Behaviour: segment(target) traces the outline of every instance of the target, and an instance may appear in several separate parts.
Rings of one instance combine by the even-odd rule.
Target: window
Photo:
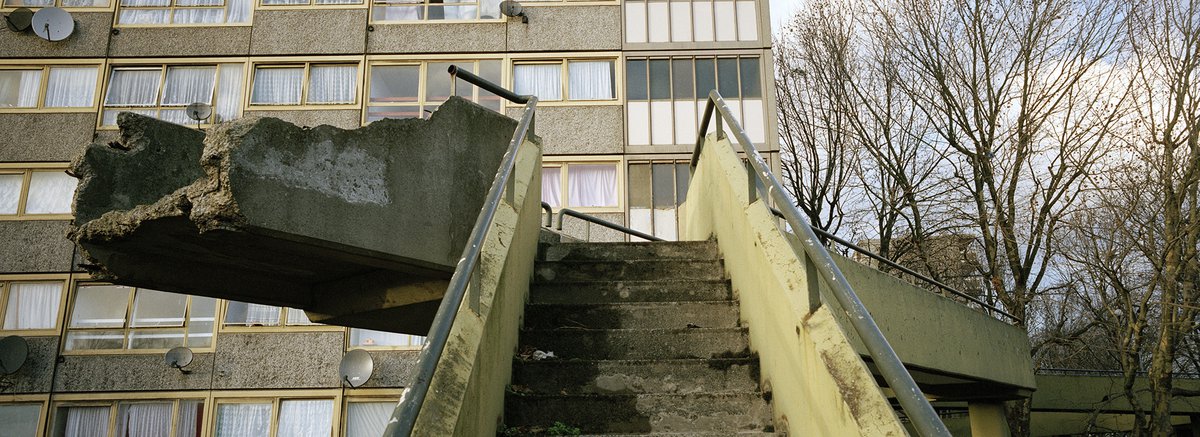
[[[625,4],[626,30],[626,43],[706,42],[758,41],[759,37],[758,30],[758,15],[755,0],[725,1],[697,0],[627,0]]]
[[[390,399],[386,400],[376,399],[355,399],[347,402],[346,417],[344,421],[345,437],[376,437],[383,434],[392,413],[396,407],[399,399]]]
[[[618,164],[613,162],[574,162],[572,163],[545,163],[542,169],[542,200],[555,208],[566,206],[573,209],[590,210],[618,208]]]
[[[3,424],[3,435],[6,437],[35,437],[39,435],[41,419],[42,403],[0,403],[0,424]]]
[[[690,178],[690,166],[688,161],[657,161],[653,162],[630,163],[629,168],[629,223],[631,228],[668,240],[677,240],[677,208],[685,200]]]
[[[439,20],[476,20],[501,19],[499,0],[399,0],[374,0],[372,10],[372,22],[389,22]]]
[[[388,118],[423,118],[435,111],[439,105],[453,95],[469,99],[481,105],[497,111],[501,110],[501,101],[499,97],[461,80],[452,81],[447,71],[451,65],[470,71],[494,83],[501,83],[501,60],[480,60],[479,61],[409,62],[381,62],[370,65],[370,90],[366,118],[367,122]]]
[[[358,72],[358,65],[326,64],[298,64],[294,65],[268,65],[255,67],[250,105],[343,105],[356,103]]]
[[[203,122],[213,123],[231,120],[238,117],[241,111],[243,64],[178,65],[120,66],[112,68],[107,87],[101,122],[102,126],[115,126],[117,113],[124,111],[132,112],[179,124],[195,125],[197,121],[190,119],[185,110],[189,104],[198,102],[212,105],[212,116]]]
[[[249,23],[253,0],[119,0],[117,25],[149,25],[153,26],[172,25],[212,25]]]
[[[30,8],[57,7],[70,9],[93,8],[108,8],[110,4],[108,0],[3,0],[3,8]]]
[[[60,168],[37,168],[29,169],[0,167],[0,219],[69,219],[75,189],[78,181]]]
[[[351,347],[384,347],[413,349],[420,348],[425,342],[425,337],[412,335],[356,328],[351,328],[349,332]]]
[[[362,5],[364,0],[260,0],[260,6],[288,6],[341,5]]]
[[[58,320],[63,297],[64,280],[47,281],[37,280],[20,280],[4,281],[0,280],[0,317],[0,325],[3,331],[22,331],[55,330],[58,326]]]
[[[227,301],[223,326],[262,327],[295,326],[305,326],[318,325],[309,320],[303,310],[266,305],[233,301]]]
[[[204,349],[212,347],[215,324],[216,299],[165,292],[148,289],[106,284],[83,284],[77,286],[64,349],[69,351],[92,350],[164,350],[179,346]]]
[[[179,399],[175,400],[135,400],[103,403],[91,402],[76,405],[64,404],[57,406],[55,413],[53,436],[58,437],[199,437],[204,418],[204,401],[200,399]]]
[[[694,144],[708,94],[713,88],[718,90],[753,142],[764,143],[766,139],[763,95],[758,57],[751,56],[731,57],[696,57],[627,59],[627,125],[630,145],[655,145]]]
[[[99,67],[95,65],[56,65],[58,66],[0,67],[0,110],[39,111],[67,112],[79,108],[90,110],[95,108]]]
[[[513,88],[516,93],[522,95],[532,94],[544,101],[571,100],[576,101],[605,100],[616,100],[614,62],[609,60],[568,60],[566,61],[532,62],[521,62],[513,65]]]
[[[330,437],[333,431],[334,399],[279,399],[263,399],[218,401],[214,429],[214,436],[219,437]]]

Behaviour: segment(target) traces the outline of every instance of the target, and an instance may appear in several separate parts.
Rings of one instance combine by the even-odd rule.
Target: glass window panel
[[[626,104],[627,116],[626,124],[629,136],[629,143],[632,145],[646,145],[650,143],[650,127],[651,123],[650,116],[650,102],[631,101]]]
[[[574,207],[612,207],[617,206],[617,200],[616,187],[617,183],[616,164],[572,164],[567,167],[568,189],[568,205]]]
[[[352,328],[350,332],[350,338],[352,346],[386,346],[391,347],[418,346],[424,344],[424,337],[405,334],[385,332],[366,329]]]
[[[216,299],[206,297],[192,296],[188,316],[187,347],[204,348],[211,347],[215,323]]]
[[[213,432],[216,437],[260,437],[269,435],[272,407],[272,403],[242,403],[238,404],[219,404],[217,408],[215,429]]]
[[[300,104],[303,84],[304,67],[274,68],[264,68],[260,67],[255,70],[251,104],[265,104],[296,105]]]
[[[261,4],[265,6],[284,5],[308,5],[310,0],[261,0]]]
[[[174,10],[173,23],[180,24],[211,24],[222,23],[225,17],[225,13],[223,9],[217,8],[181,8]]]
[[[166,436],[170,435],[173,404],[168,402],[158,402],[148,403],[144,402],[134,403],[121,402],[118,406],[118,410],[116,428],[117,436],[126,437],[149,437]]]
[[[283,400],[280,404],[280,409],[277,435],[281,436],[302,437],[329,437],[332,431],[333,409],[333,400]]]
[[[643,59],[631,60],[627,60],[626,70],[627,82],[626,86],[627,96],[627,100],[648,100],[647,77],[647,61]]]
[[[85,330],[83,331],[69,331],[66,337],[66,350],[85,350],[108,349],[123,349],[125,334],[123,330]]]
[[[185,346],[185,331],[181,328],[176,329],[138,329],[130,331],[129,349],[162,349],[164,350],[180,346]]]
[[[287,308],[287,325],[314,325],[317,324],[311,321],[303,310],[292,308]]]
[[[761,88],[759,73],[759,58],[742,58],[739,60],[740,68],[740,87],[742,98],[757,98],[761,97]]]
[[[541,192],[542,201],[547,203],[553,208],[557,208],[561,206],[561,178],[560,180],[561,171],[561,167],[545,167],[542,169]]]
[[[606,100],[615,98],[614,89],[615,88],[613,66],[613,61],[570,61],[568,65],[568,98],[575,100]]]
[[[451,95],[451,78],[448,73],[448,69],[453,63],[428,63],[426,71],[426,92],[425,96],[427,102],[440,102],[448,99]]]
[[[514,91],[520,95],[535,95],[541,100],[561,100],[562,87],[561,80],[561,64],[520,64],[514,66]]]
[[[376,21],[407,21],[420,20],[424,18],[424,6],[379,6],[372,9],[372,15]],[[389,3],[411,3],[406,1],[404,2],[386,2]]]
[[[665,59],[654,59],[649,61],[649,91],[651,100],[667,99],[671,99],[670,74],[670,70],[669,61]]]
[[[108,430],[111,407],[107,406],[73,406],[58,408],[56,415],[58,424],[54,427],[60,431],[62,436],[77,437],[106,437]]]
[[[0,404],[0,424],[3,424],[3,431],[0,431],[0,435],[7,437],[36,437],[40,418],[41,404]]]
[[[697,58],[695,61],[696,87],[696,96],[702,98],[706,98],[711,90],[716,89],[716,79],[714,62],[714,58]]]
[[[691,27],[692,21],[692,6],[690,1],[674,1],[670,2],[670,12],[671,40],[675,42],[688,42],[692,41],[692,31]]]
[[[53,329],[57,324],[59,309],[63,286],[61,282],[41,282],[21,283],[9,284],[8,302],[5,309],[3,329],[8,330],[41,329]]]
[[[219,64],[219,77],[216,103],[214,107],[215,122],[221,122],[233,120],[241,114],[241,106],[243,99],[243,64],[231,64]]]
[[[673,168],[673,164],[660,164],[656,163],[652,165],[653,189],[653,203],[655,208],[672,208],[676,205],[674,193],[675,184]]]
[[[669,4],[665,2],[648,2],[648,39],[650,43],[659,42],[667,42],[670,40],[669,25],[670,21]]]
[[[129,296],[134,288],[117,285],[82,285],[77,287],[74,301],[74,305],[69,326],[73,328],[90,328],[123,327],[125,322]]]
[[[631,209],[636,208],[649,208],[652,206],[651,197],[651,169],[649,164],[630,164],[628,167],[629,201]]]
[[[78,180],[62,171],[36,171],[31,174],[30,185],[25,210],[26,214],[69,214],[74,193]]]
[[[42,70],[0,70],[0,107],[15,108],[29,108],[36,107],[41,85]]]
[[[651,132],[651,144],[658,145],[674,144],[674,119],[673,121],[674,104],[679,102],[663,101],[653,101],[650,108]]]
[[[367,108],[367,121],[375,121],[387,118],[397,119],[412,118],[416,118],[420,117],[420,110],[418,106],[372,106]]]
[[[170,22],[171,12],[169,9],[135,9],[121,8],[118,18],[118,24],[167,24]]]
[[[228,301],[227,305],[225,321],[225,325],[260,326],[280,326],[281,307],[232,301]]]
[[[166,75],[162,101],[162,105],[186,106],[193,103],[202,103],[211,104],[215,81],[216,67],[168,67]]]
[[[758,39],[757,21],[758,19],[754,1],[737,1],[736,3],[738,34],[739,41],[754,41]]]
[[[252,8],[253,8],[253,0],[226,0],[225,5],[226,16],[225,23],[245,23],[249,22]]]
[[[720,58],[717,60],[718,80],[718,85],[719,91],[723,98],[729,99],[732,98],[738,98],[740,89],[738,81],[738,61],[734,58]]]
[[[12,215],[18,213],[19,199],[24,181],[24,174],[0,174],[0,214]]]
[[[174,437],[200,437],[203,424],[203,416],[204,402],[201,400],[181,400],[179,403],[176,422],[176,431]]]
[[[383,435],[390,416],[396,405],[396,402],[349,402],[347,408],[346,431],[346,437],[375,437]]]
[[[694,74],[693,70],[692,59],[687,58],[677,59],[672,60],[672,76],[673,94],[675,99],[694,99],[695,95],[693,94],[694,88],[693,80]]]
[[[357,90],[357,67],[352,65],[337,65],[333,66],[321,65],[315,65],[310,67],[310,82],[307,103],[313,104],[320,103],[354,103]]]
[[[698,1],[692,3],[694,31],[693,40],[697,42],[709,42],[714,40],[712,2],[706,1]]]
[[[714,11],[713,15],[715,19],[716,41],[737,41],[735,8],[733,1],[716,1],[714,4]]]
[[[486,60],[484,61],[479,61],[479,70],[478,74],[482,77],[494,83],[502,83],[502,62],[498,60]],[[478,103],[493,110],[499,111],[502,103],[501,98],[492,93],[482,89],[478,89],[479,97]],[[477,87],[469,86],[465,89],[471,89]],[[459,85],[461,90],[463,85]]]
[[[114,69],[110,78],[107,95],[105,101],[105,106],[154,106],[158,95],[161,70],[157,69],[149,70],[135,69]]]
[[[138,289],[135,293],[131,327],[174,327],[183,326],[187,300],[187,296],[183,294],[170,293],[147,289]]]
[[[66,107],[91,107],[94,103],[98,71],[98,67],[51,67],[43,106],[51,108]]]
[[[678,163],[675,165],[676,185],[676,204],[679,205],[685,201],[690,181],[690,164],[686,163]]]
[[[371,67],[370,102],[417,102],[420,79],[419,66],[413,65],[406,65],[402,66],[375,66]]]
[[[5,0],[3,3],[4,7],[8,8],[29,7],[43,7],[54,6],[54,0]]]
[[[643,2],[635,2],[627,1],[625,4],[625,28],[626,42],[631,43],[643,43],[647,42],[646,4]]]

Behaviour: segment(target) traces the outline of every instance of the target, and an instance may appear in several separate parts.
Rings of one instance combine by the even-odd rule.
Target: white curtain
[[[568,206],[589,207],[617,206],[616,181],[616,165],[603,164],[599,165],[582,165],[576,164],[568,167]]]
[[[292,308],[287,308],[287,325],[314,325],[303,310]]]
[[[49,74],[44,106],[56,108],[61,107],[88,107],[92,105],[94,98],[98,71],[97,67],[52,67]]]
[[[543,101],[561,100],[562,96],[561,75],[562,64],[527,64],[514,66],[514,91],[520,95],[534,95]]]
[[[414,21],[422,19],[423,6],[418,3],[417,5],[409,6],[379,6],[375,7],[373,13],[377,21]],[[415,3],[411,1],[387,1],[386,4],[407,3]]]
[[[612,61],[587,62],[573,61],[568,63],[568,97],[573,100],[605,100],[614,98],[612,67]]]
[[[110,407],[104,406],[99,406],[95,407],[66,407],[66,421],[64,429],[63,437],[106,437],[108,429]]]
[[[125,7],[158,7],[165,8],[170,6],[170,0],[120,0],[121,9],[118,19],[118,24],[167,24],[170,20],[170,9],[131,9]]]
[[[346,426],[346,437],[376,437],[382,435],[392,412],[396,406],[396,402],[353,402],[348,404],[347,412],[348,416]]]
[[[175,9],[172,22],[176,24],[213,24],[222,23],[224,18],[225,12],[224,8],[182,8],[180,9]],[[187,3],[185,0],[177,2],[181,5]]]
[[[263,437],[269,435],[272,405],[268,403],[222,404],[218,407],[215,430],[215,437]]]
[[[183,107],[193,103],[202,103],[211,104],[214,89],[216,68],[211,66],[205,67],[168,67],[163,89],[162,106],[176,106],[180,109],[165,109],[161,111],[158,118],[167,121],[180,124],[194,124],[198,122],[191,118]]]
[[[219,64],[219,78],[217,94],[217,100],[214,106],[215,122],[223,122],[238,118],[241,113],[241,109],[243,82],[243,64]]]
[[[561,169],[558,167],[548,167],[542,169],[541,196],[542,202],[548,203],[552,208],[559,208],[561,205],[561,180],[560,175]]]
[[[159,87],[160,69],[123,69],[117,68],[112,71],[104,106],[152,106],[156,104]]]
[[[161,437],[170,435],[172,412],[172,403],[143,403],[121,404],[118,410],[117,429],[117,436],[126,437]]]
[[[253,104],[296,105],[300,104],[303,81],[303,68],[298,66],[293,68],[257,68],[255,72],[251,102]]]
[[[60,3],[65,7],[101,7],[108,6],[109,3],[107,1],[97,0],[64,0]],[[48,3],[52,3],[52,1]]]
[[[78,180],[62,171],[53,172],[49,171],[38,171],[32,173],[26,205],[26,214],[67,214],[71,212],[71,204]]]
[[[414,346],[424,344],[424,337],[405,334],[385,332],[366,329],[352,328],[350,334],[351,344],[354,346]]]
[[[17,213],[20,193],[21,192],[24,178],[23,174],[0,174],[0,214],[11,215]]]
[[[226,23],[245,23],[249,21],[250,16],[253,3],[253,0],[226,0]]]
[[[357,66],[327,66],[315,65],[310,68],[310,76],[309,91],[307,103],[311,104],[326,103],[353,103],[355,99],[357,79]]]
[[[36,107],[41,81],[42,70],[0,70],[0,107]]]
[[[280,307],[257,304],[247,304],[245,324],[250,325],[276,326],[280,325]]]
[[[285,400],[281,402],[277,435],[293,437],[328,437],[332,430],[333,400]]]
[[[362,4],[362,0],[315,0],[315,4]]]
[[[203,401],[197,400],[182,400],[179,404],[178,418],[177,420],[175,437],[200,437],[200,416],[203,409]]]
[[[49,283],[14,283],[10,285],[7,307],[5,313],[3,329],[7,330],[26,329],[51,329],[55,327],[61,301],[62,283],[53,282]]]

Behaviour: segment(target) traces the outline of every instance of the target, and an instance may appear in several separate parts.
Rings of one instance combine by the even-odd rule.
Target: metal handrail
[[[880,255],[859,246],[821,229],[813,227],[813,231],[822,237],[840,244],[907,274],[922,280],[943,290],[972,302],[978,305],[990,314],[994,313],[1002,315],[1019,324],[1023,320],[1015,316],[966,293],[901,265]],[[783,212],[772,207],[771,211],[776,217],[784,218]]]
[[[611,222],[592,216],[569,209],[565,208],[559,210],[557,218],[557,224],[556,229],[562,232],[563,219],[566,214],[583,220],[628,234],[652,241],[665,241],[661,238],[657,237]]]
[[[785,194],[782,184],[776,179],[755,147],[716,89],[709,93],[691,164],[693,174],[703,148],[709,123],[715,108],[719,113],[715,130],[718,139],[724,137],[722,121],[728,122],[733,135],[749,159],[747,171],[755,176],[748,181],[751,194],[757,194],[759,182],[764,185],[768,196],[783,208],[784,218],[796,231],[807,259],[819,265],[818,272],[830,288],[834,297],[848,314],[848,318],[889,387],[893,390],[902,408],[920,434],[927,437],[952,437],[950,433],[894,351],[824,246],[820,244],[817,235],[797,208]],[[819,296],[810,295],[810,310],[815,311],[819,306]]]
[[[509,185],[519,148],[526,140],[532,128],[537,101],[536,96],[519,96],[469,72],[450,66],[448,71],[452,76],[452,83],[455,76],[516,103],[525,103],[524,111],[501,163],[459,262],[433,321],[424,346],[420,353],[413,383],[405,389],[384,433],[384,437],[407,437],[412,434],[418,414],[428,392],[436,366],[445,348],[449,333],[478,264],[483,244],[507,186],[510,196],[514,187]]]
[[[541,203],[541,207],[547,214],[544,222],[543,227],[550,228],[554,214],[553,210],[551,205],[543,201]]]

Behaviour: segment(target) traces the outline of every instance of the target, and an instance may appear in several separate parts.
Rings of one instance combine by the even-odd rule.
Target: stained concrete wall
[[[213,389],[253,388],[265,389],[340,387],[338,372],[344,341],[342,332],[316,332],[307,334],[268,333],[222,334],[217,336],[217,348],[213,384]]]
[[[328,125],[344,129],[353,129],[361,126],[361,111],[357,109],[350,109],[346,110],[245,110],[245,116],[273,117],[301,126],[312,127],[323,125]]]
[[[627,237],[625,233],[569,216],[563,218],[563,227],[561,233],[581,241],[596,242],[613,242],[626,241]],[[617,224],[625,224],[623,213],[589,213],[588,215]],[[557,211],[552,225],[557,226]]]
[[[182,26],[178,27],[120,27],[118,34],[111,37],[109,57],[168,57],[191,56],[245,56],[249,54],[251,34],[252,30],[250,26],[226,26],[204,27],[202,35],[198,35],[197,28]]]
[[[377,23],[372,25],[373,31],[368,31],[366,47],[369,54],[390,53],[460,53],[483,52],[501,52],[505,50],[505,40],[506,26],[504,22],[494,22],[464,23],[441,23],[433,22],[411,23]]]
[[[59,337],[54,337],[40,336],[36,337],[25,337],[28,345],[28,355],[25,362],[18,371],[4,379],[13,384],[10,388],[0,391],[0,394],[17,394],[44,393],[50,391],[57,354],[59,347]]]
[[[165,365],[163,354],[97,355],[64,355],[62,363],[57,366],[54,387],[55,393],[80,392],[155,391],[205,390],[212,384],[212,365],[214,357],[212,353],[195,353],[191,364],[186,368],[192,373],[186,374]]]
[[[255,10],[250,51],[252,55],[329,54],[359,54],[364,52],[365,48],[368,8],[344,9],[323,9],[311,10]]]
[[[536,131],[546,146],[545,155],[563,154],[623,154],[624,132],[624,108],[619,105],[605,105],[603,106],[541,106],[537,109],[536,124]],[[506,113],[511,117],[520,117],[522,108],[509,108]]]
[[[71,14],[76,22],[74,33],[67,39],[57,42],[50,42],[42,39],[30,31],[18,33],[5,30],[0,33],[0,53],[7,58],[47,58],[51,57],[62,58],[101,58],[106,56],[113,19],[113,12],[80,12]]]
[[[508,22],[507,43],[509,51],[517,52],[526,51],[575,51],[620,50],[622,45],[622,8],[618,5],[605,6],[533,7],[526,7],[525,12],[529,19],[529,23],[525,24],[515,19]]]
[[[85,113],[46,113],[30,114],[10,113],[0,114],[0,153],[0,162],[31,161],[69,161],[92,141],[97,118],[95,111]]]
[[[0,221],[0,261],[0,273],[20,273],[65,272],[72,270],[72,259],[73,245],[66,237],[69,222],[61,220],[32,220],[28,221]]]

